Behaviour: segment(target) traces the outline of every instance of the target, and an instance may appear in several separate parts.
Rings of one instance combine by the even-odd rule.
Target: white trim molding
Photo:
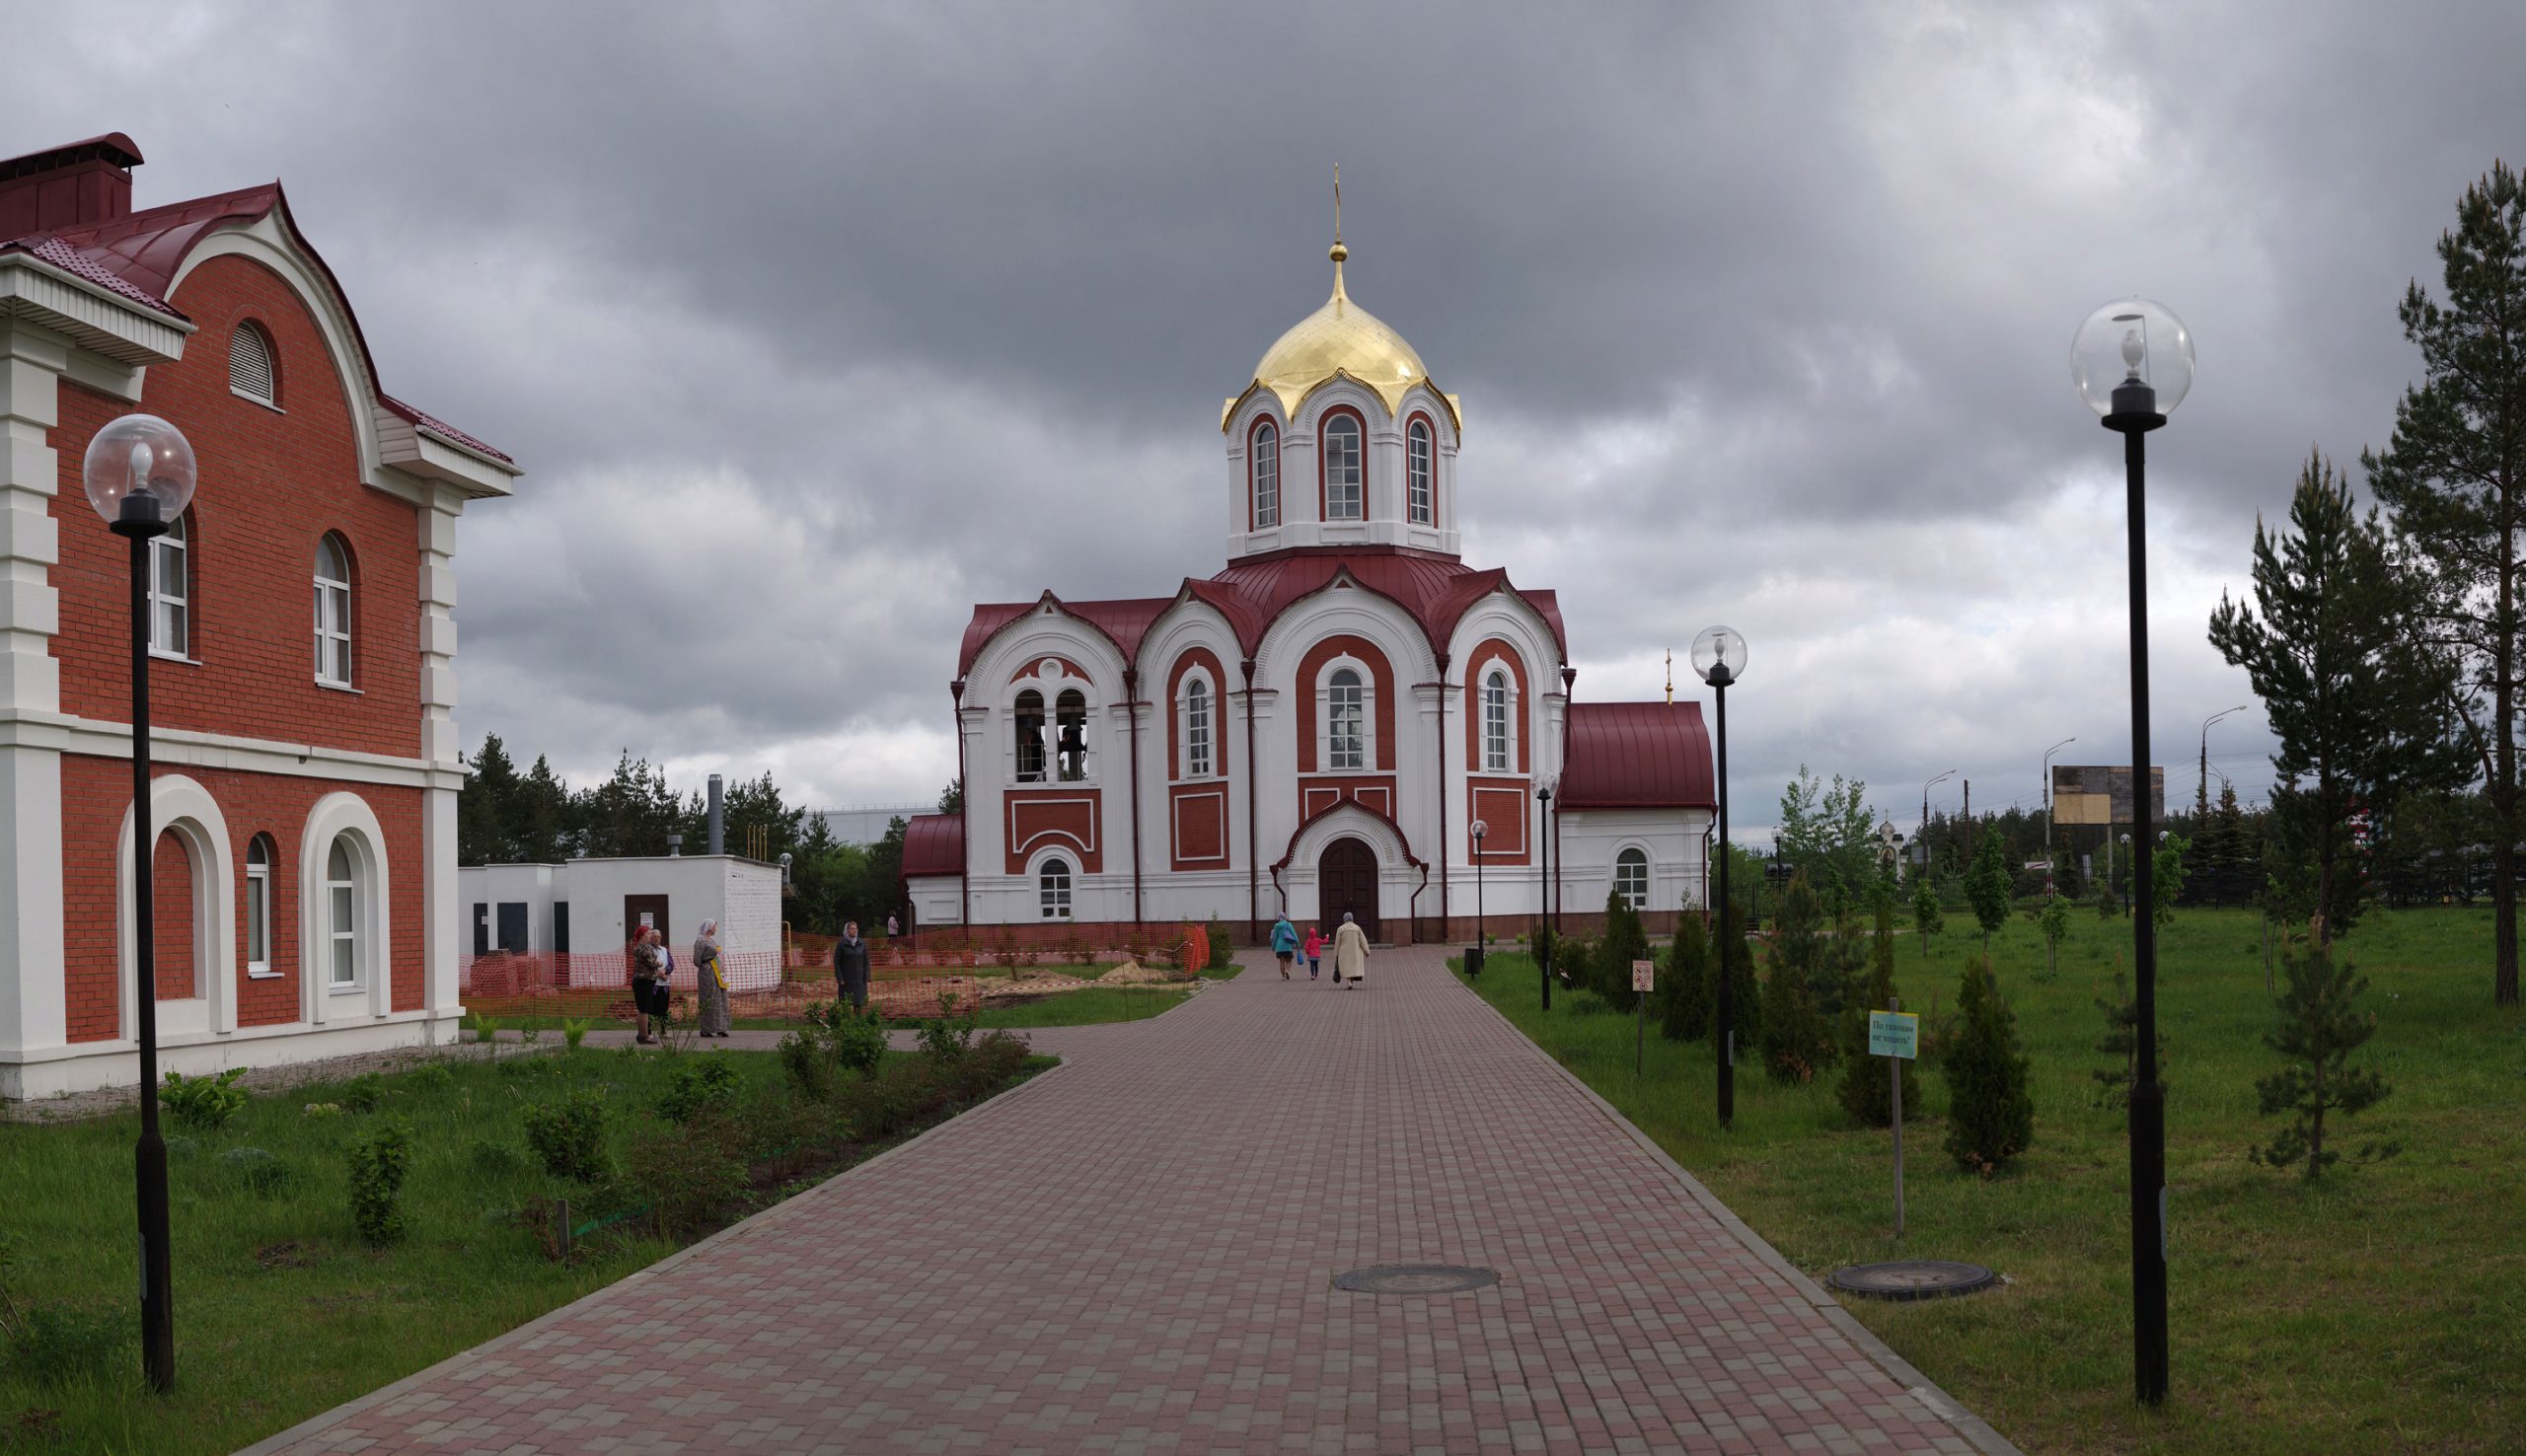
[[[171,1032],[207,1031],[217,1036],[234,1033],[238,1021],[233,983],[237,968],[235,885],[237,878],[226,822],[215,798],[198,781],[183,774],[164,774],[151,779],[150,807],[154,836],[175,836],[183,845],[190,866],[192,952],[198,993],[195,997],[158,1001],[159,1026]],[[136,898],[133,871],[136,827],[131,807],[127,805],[116,840],[118,1028],[123,1039],[136,1036]]]
[[[311,809],[302,832],[299,873],[301,1018],[312,1025],[332,1021],[347,1006],[353,1016],[384,1017],[392,1012],[393,950],[396,944],[390,914],[392,902],[385,835],[374,810],[356,794],[335,791],[319,800]],[[355,910],[361,979],[358,1001],[348,994],[336,995],[328,983],[331,939],[330,895],[324,892],[329,854],[337,837],[348,840],[359,870]]]

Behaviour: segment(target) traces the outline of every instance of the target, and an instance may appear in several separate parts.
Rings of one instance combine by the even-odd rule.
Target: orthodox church
[[[1458,397],[1440,391],[1409,342],[1348,297],[1337,221],[1331,297],[1275,341],[1222,412],[1226,567],[1158,598],[1072,601],[1053,595],[975,608],[952,681],[963,809],[911,820],[905,849],[906,888],[917,927],[1036,925],[1080,934],[1216,916],[1256,930],[1281,915],[1329,927],[1347,911],[1387,943],[1469,936],[1478,913],[1496,935],[1523,931],[1546,900],[1566,909],[1565,929],[1592,925],[1615,889],[1660,926],[1702,902],[1715,800],[1710,745],[1697,702],[1583,702],[1557,597],[1461,559],[1458,469],[1463,423]]]

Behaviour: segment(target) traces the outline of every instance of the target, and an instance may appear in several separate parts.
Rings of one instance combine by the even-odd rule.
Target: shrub
[[[2375,1014],[2355,1011],[2352,1004],[2368,987],[2346,959],[2337,966],[2331,949],[2320,936],[2310,943],[2283,951],[2287,988],[2279,998],[2280,1026],[2265,1043],[2291,1063],[2257,1083],[2262,1114],[2294,1113],[2296,1118],[2266,1145],[2250,1149],[2251,1161],[2274,1168],[2303,1165],[2305,1178],[2315,1180],[2341,1155],[2324,1146],[2327,1110],[2353,1115],[2384,1099],[2392,1090],[2372,1067],[2349,1067],[2346,1057],[2375,1034]],[[2366,1164],[2396,1155],[2399,1143],[2364,1142],[2352,1160]]]
[[[667,1121],[683,1125],[706,1110],[724,1109],[734,1100],[739,1081],[734,1062],[714,1056],[678,1059],[668,1070],[666,1089],[657,1097],[656,1110]]]
[[[414,1068],[404,1076],[407,1089],[429,1092],[443,1091],[453,1085],[453,1073],[445,1063],[433,1061]]]
[[[575,1052],[580,1049],[583,1039],[591,1026],[591,1020],[586,1018],[564,1019],[561,1025],[561,1030],[567,1052]]]
[[[960,1015],[957,1011],[957,998],[951,991],[940,995],[940,1016],[923,1023],[918,1035],[921,1055],[943,1068],[959,1060],[973,1045],[978,1019],[978,1009],[970,1006]]]
[[[489,1178],[503,1178],[514,1174],[524,1168],[524,1158],[514,1145],[488,1138],[478,1138],[470,1146],[468,1156],[470,1164],[477,1174]]]
[[[1656,995],[1662,1037],[1688,1042],[1703,1040],[1709,1035],[1712,993],[1710,941],[1702,915],[1688,910],[1679,920],[1677,931],[1660,974]]]
[[[221,1154],[221,1163],[242,1188],[260,1197],[269,1198],[285,1194],[295,1187],[298,1181],[297,1169],[265,1148],[240,1145]]]
[[[521,1113],[529,1146],[549,1175],[582,1183],[600,1182],[607,1170],[604,1143],[606,1108],[601,1091],[594,1088],[577,1088],[556,1101],[529,1104]]]
[[[1965,970],[1958,1004],[1962,1022],[1955,1046],[1946,1054],[1943,1069],[1951,1097],[1946,1148],[1961,1169],[1990,1176],[2032,1144],[2033,1115],[2029,1087],[2030,1059],[2021,1052],[2013,1011],[2008,1007],[1984,960],[1971,959]]]
[[[1215,912],[1207,922],[1205,929],[1208,942],[1208,960],[1204,969],[1221,971],[1233,965],[1233,946],[1226,923]]]
[[[304,1105],[303,1114],[306,1118],[318,1120],[337,1118],[341,1115],[343,1110],[340,1104],[333,1102],[315,1102]]]
[[[246,1068],[237,1067],[209,1076],[186,1077],[176,1071],[167,1072],[159,1096],[162,1107],[178,1125],[198,1132],[216,1131],[231,1120],[250,1100],[249,1094],[235,1083],[244,1076]]]
[[[864,1078],[874,1075],[887,1048],[885,1022],[882,1014],[872,1006],[863,1014],[838,1004],[827,1024],[832,1058],[836,1064]]]
[[[1731,904],[1723,906],[1713,982],[1712,1037],[1720,1036],[1717,1006],[1719,976],[1726,975],[1731,1004],[1731,1020],[1736,1047],[1742,1051],[1759,1046],[1762,1026],[1760,987],[1753,975],[1751,947],[1746,942],[1745,907]],[[1719,1048],[1724,1056],[1729,1049]]]
[[[1894,957],[1892,902],[1879,906],[1871,944],[1869,974],[1844,1013],[1843,1042],[1845,1064],[1837,1099],[1846,1113],[1865,1126],[1885,1128],[1892,1126],[1893,1076],[1869,1051],[1869,1016],[1872,1011],[1885,1008],[1898,993],[1894,977]],[[1912,1059],[1896,1058],[1905,1104],[1920,1109]]]
[[[346,1151],[351,1212],[362,1239],[373,1246],[383,1246],[400,1240],[407,1231],[399,1200],[410,1160],[409,1131],[401,1122],[387,1122],[353,1140]]]
[[[961,1103],[975,1101],[993,1092],[1019,1072],[1030,1050],[1024,1040],[1008,1032],[996,1030],[980,1038],[956,1060],[947,1075],[951,1099]]]
[[[343,1085],[338,1101],[350,1112],[364,1114],[375,1112],[387,1098],[389,1091],[382,1076],[373,1072],[355,1076]]]
[[[1921,937],[1925,956],[1931,938],[1945,928],[1943,909],[1930,875],[1924,870],[1916,876],[1912,907],[1916,932]]]
[[[1639,916],[1619,890],[1610,892],[1606,903],[1606,926],[1604,936],[1597,947],[1592,961],[1594,989],[1615,1010],[1626,1013],[1634,1012],[1640,1001],[1632,986],[1632,961],[1649,958],[1648,940]]]
[[[2040,909],[2034,912],[2034,917],[2046,946],[2046,960],[2044,978],[2047,982],[2057,976],[2058,949],[2070,926],[2069,900],[2061,895],[2047,895]]]
[[[1797,1083],[1810,1082],[1838,1056],[1831,1025],[1815,987],[1824,957],[1819,897],[1801,875],[1781,895],[1770,958],[1772,964],[1761,990],[1758,1030],[1753,1037],[1765,1069],[1776,1082]]]
[[[681,1238],[706,1226],[746,1189],[746,1170],[739,1152],[743,1136],[726,1116],[724,1107],[714,1105],[683,1124],[652,1124],[627,1149],[625,1182],[629,1193],[649,1204],[658,1229],[664,1236]]]
[[[836,1064],[829,1043],[811,1030],[784,1035],[777,1049],[785,1079],[795,1096],[801,1101],[820,1103],[830,1100],[835,1090]]]
[[[877,1076],[854,1087],[850,1108],[854,1134],[863,1139],[877,1139],[891,1136],[935,1107],[942,1094],[935,1063],[927,1058],[906,1058],[885,1063]]]
[[[2005,923],[2009,912],[2010,880],[2005,851],[1998,829],[1994,827],[1986,831],[1966,877],[1965,889],[1969,905],[1984,935],[1984,955],[1987,960],[1990,936]]]
[[[8,1334],[8,1364],[14,1372],[34,1383],[51,1387],[119,1377],[136,1334],[136,1306],[33,1303],[12,1321]]]

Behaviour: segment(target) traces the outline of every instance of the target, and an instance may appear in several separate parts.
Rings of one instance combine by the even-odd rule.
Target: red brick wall
[[[187,999],[195,995],[191,862],[183,841],[173,835],[160,835],[154,855],[154,920],[157,927],[154,969],[157,999]]]
[[[1303,775],[1317,771],[1319,749],[1324,726],[1317,699],[1317,677],[1328,662],[1347,655],[1365,664],[1370,669],[1374,769],[1391,772],[1395,765],[1396,693],[1392,669],[1380,649],[1364,637],[1338,633],[1318,641],[1301,658],[1297,673],[1295,730],[1298,734],[1299,771]]]
[[[250,772],[186,767],[173,770],[199,781],[218,802],[233,842],[228,846],[236,880],[236,964],[220,971],[233,984],[240,1026],[289,1023],[300,1015],[299,936],[301,833],[309,810],[328,793],[345,789],[366,799],[383,829],[391,898],[389,958],[395,1010],[417,1009],[421,1003],[423,902],[422,790]],[[117,838],[130,804],[129,762],[66,754],[62,760],[66,998],[71,1042],[110,1040],[118,1035]],[[245,974],[246,847],[258,832],[270,836],[276,850],[272,873],[272,965],[283,977],[249,981]],[[160,848],[161,982],[170,944],[189,945],[189,890],[168,884],[166,848]],[[186,905],[186,935],[171,941],[167,914],[171,904]]]
[[[186,433],[199,462],[200,481],[191,511],[191,663],[152,660],[153,718],[157,725],[410,757],[420,753],[417,507],[358,483],[353,408],[312,316],[278,275],[242,257],[206,261],[185,280],[174,301],[201,326],[179,362],[150,367],[139,408],[168,418]],[[50,574],[60,593],[62,710],[103,721],[129,721],[128,547],[98,519],[84,492],[80,466],[95,430],[135,406],[66,382],[60,390],[61,423],[51,434],[62,475],[52,510],[59,527],[60,562]],[[354,694],[314,685],[312,575],[317,543],[330,529],[349,543],[353,559]],[[272,339],[282,413],[231,394],[226,378],[230,335],[247,319],[261,325]]]
[[[1010,789],[1003,792],[1006,874],[1025,874],[1029,857],[1049,846],[1059,844],[1075,858],[1075,873],[1102,873],[1101,789],[1070,785],[1044,789]]]

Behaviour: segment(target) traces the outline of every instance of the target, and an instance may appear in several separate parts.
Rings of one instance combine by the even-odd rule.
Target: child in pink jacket
[[[1307,963],[1310,982],[1317,979],[1320,966],[1320,958],[1326,942],[1317,927],[1310,924],[1302,946],[1302,951]]]

